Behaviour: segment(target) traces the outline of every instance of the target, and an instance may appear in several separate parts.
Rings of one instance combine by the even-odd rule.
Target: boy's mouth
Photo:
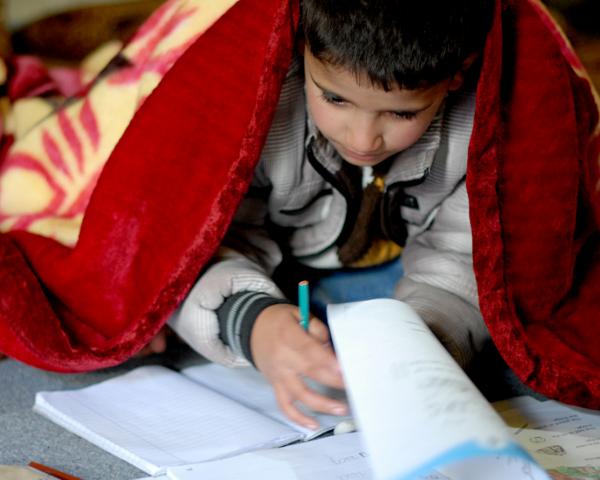
[[[348,160],[355,161],[361,163],[369,164],[378,162],[383,156],[382,152],[357,152],[346,148],[338,144],[336,147],[341,156]]]

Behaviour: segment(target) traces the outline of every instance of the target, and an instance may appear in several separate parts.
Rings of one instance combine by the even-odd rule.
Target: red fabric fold
[[[247,187],[274,112],[279,89],[291,57],[294,32],[291,23],[296,5],[278,1],[242,0],[231,9],[182,55],[137,113],[106,164],[88,205],[77,245],[71,250],[45,237],[15,231],[1,236],[5,250],[0,271],[0,284],[13,287],[2,290],[0,350],[18,359],[41,368],[59,371],[83,371],[119,364],[149,341],[180,302],[221,239],[237,205]],[[223,58],[231,59],[223,69]]]
[[[598,112],[589,81],[575,74],[565,53],[567,47],[537,2],[505,1],[503,14],[498,13],[488,44],[478,90],[476,113],[467,180],[473,236],[474,265],[478,283],[481,309],[497,347],[509,365],[526,384],[549,397],[600,409],[600,350],[596,347],[600,333],[600,278],[598,212],[598,164],[600,157],[593,133],[598,124]]]

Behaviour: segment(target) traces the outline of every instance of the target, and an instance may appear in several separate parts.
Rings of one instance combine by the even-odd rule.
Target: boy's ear
[[[478,57],[478,53],[473,53],[466,58],[463,63],[459,71],[454,75],[450,81],[449,87],[449,91],[455,91],[460,89],[464,82],[465,76],[466,73],[473,64]]]

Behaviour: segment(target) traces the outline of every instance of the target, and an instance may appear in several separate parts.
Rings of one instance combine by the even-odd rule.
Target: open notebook
[[[253,369],[231,369],[215,364],[204,364],[187,368],[179,372],[160,366],[141,367],[121,376],[78,390],[47,392],[39,392],[36,396],[34,410],[69,430],[152,475],[160,474],[170,467],[226,457],[261,448],[277,447],[301,440],[307,440],[332,429],[343,417],[315,415],[322,427],[315,432],[289,421],[279,410],[271,388],[262,375]]]
[[[600,478],[600,412],[571,407],[552,401],[539,401],[531,397],[517,397],[506,401],[497,402],[493,406],[507,424],[514,437],[537,462],[557,479],[566,480],[588,480]],[[371,457],[362,443],[361,434],[357,432],[344,435],[331,436],[278,449],[260,450],[215,461],[171,468],[167,470],[167,478],[171,480],[237,480],[241,478],[267,480],[332,480],[349,479],[374,480]],[[414,480],[523,479],[530,480],[547,478],[545,473],[535,467],[528,458],[496,455],[474,458],[447,464],[417,476]],[[402,453],[399,449],[397,457],[402,459]]]
[[[567,405],[550,400],[540,402],[530,397],[518,397],[507,401],[495,403],[495,407],[513,434],[513,438],[521,444],[532,456],[535,460],[555,478],[563,480],[571,480],[600,479],[600,412]]]

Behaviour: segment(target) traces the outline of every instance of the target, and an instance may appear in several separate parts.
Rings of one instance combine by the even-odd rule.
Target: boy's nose
[[[383,141],[381,133],[373,123],[365,122],[357,122],[348,129],[347,147],[358,154],[364,154],[377,153],[381,148]]]

